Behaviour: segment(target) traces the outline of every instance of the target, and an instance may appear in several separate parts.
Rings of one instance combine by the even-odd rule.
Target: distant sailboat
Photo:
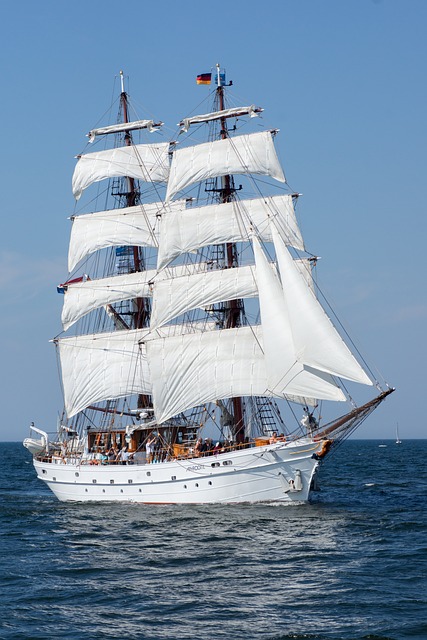
[[[398,422],[396,425],[396,444],[401,444],[402,442],[399,437],[398,426]]]

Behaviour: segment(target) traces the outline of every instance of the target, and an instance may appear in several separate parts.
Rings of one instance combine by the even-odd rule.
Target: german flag
[[[207,85],[211,84],[211,78],[212,74],[210,73],[206,73],[202,74],[199,74],[196,78],[196,83],[199,85]]]

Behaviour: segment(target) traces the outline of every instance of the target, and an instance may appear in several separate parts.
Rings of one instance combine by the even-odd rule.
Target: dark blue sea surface
[[[427,441],[392,442],[350,441],[343,444],[323,465],[320,478],[322,489],[308,505],[170,506],[61,504],[36,477],[29,454],[17,443],[0,444],[0,639],[86,639],[165,639],[344,640],[427,639]]]

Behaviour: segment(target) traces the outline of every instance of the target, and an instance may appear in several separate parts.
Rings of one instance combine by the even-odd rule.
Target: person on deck
[[[154,447],[156,442],[156,436],[152,435],[148,437],[146,444],[146,462],[150,464],[153,460],[154,451]]]
[[[203,442],[202,438],[199,438],[196,443],[194,450],[195,455],[198,457],[201,455],[202,451]]]

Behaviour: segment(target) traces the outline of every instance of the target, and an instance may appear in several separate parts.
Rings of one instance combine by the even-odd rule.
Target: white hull
[[[309,496],[311,483],[319,462],[313,455],[321,449],[321,443],[305,439],[293,443],[280,443],[198,458],[178,460],[156,464],[110,465],[91,465],[88,461],[55,459],[51,462],[43,462],[34,458],[34,465],[39,478],[45,482],[59,500],[85,502],[127,502],[153,504],[198,504],[264,502],[306,502]]]

